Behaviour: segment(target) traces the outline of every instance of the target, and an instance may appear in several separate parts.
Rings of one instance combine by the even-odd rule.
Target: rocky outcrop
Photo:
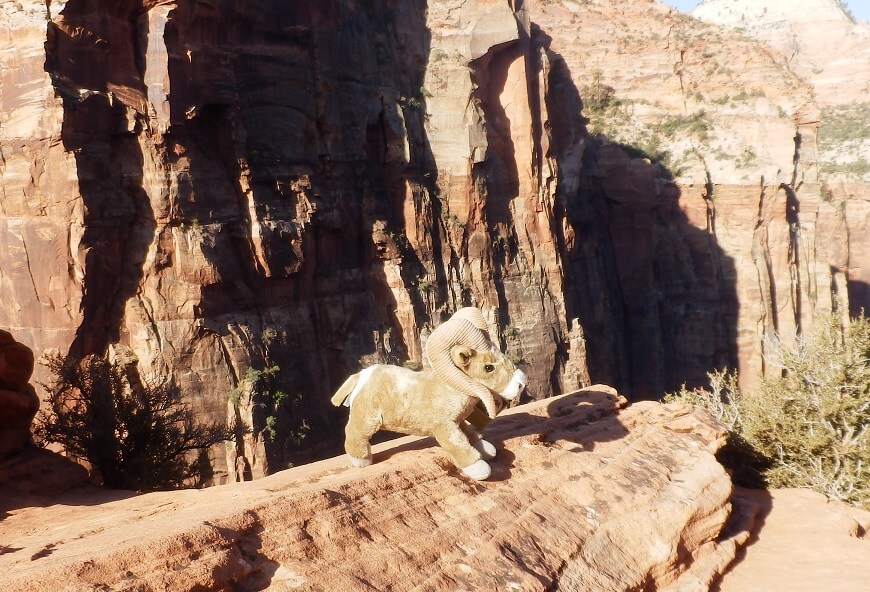
[[[39,399],[29,381],[34,369],[34,353],[27,347],[15,341],[10,333],[0,330],[0,461],[22,451],[33,443],[30,430],[31,423],[39,408]]]
[[[566,166],[574,154],[584,154],[583,168],[565,188],[569,227],[566,238],[599,261],[583,257],[570,276],[613,299],[587,299],[576,306],[586,334],[589,365],[594,380],[617,380],[598,376],[604,358],[623,363],[632,395],[653,397],[682,383],[701,384],[710,368],[738,368],[742,387],[749,389],[764,371],[763,338],[775,331],[788,338],[809,328],[816,318],[844,304],[849,235],[840,207],[821,198],[816,141],[818,112],[810,85],[796,76],[771,50],[747,38],[704,23],[655,3],[624,2],[544,3],[534,12],[539,34],[561,84],[550,91],[551,101],[567,106],[569,119],[574,106],[582,108],[590,129],[609,138],[601,147],[575,127],[574,140],[553,141],[549,151],[558,165],[560,183],[573,178]],[[622,328],[613,340],[621,345],[595,356],[606,327]],[[552,137],[566,136],[564,120],[550,115]]]
[[[86,484],[87,472],[83,467],[60,455],[35,446],[31,432],[32,422],[40,407],[40,401],[33,386],[29,382],[34,370],[34,355],[30,348],[16,341],[9,332],[0,330],[0,493],[0,519],[9,500],[33,494],[55,494]]]
[[[529,590],[707,590],[710,582],[734,556],[737,544],[748,535],[737,522],[722,531],[729,517],[730,480],[713,455],[723,441],[723,433],[708,415],[690,406],[639,403],[623,409],[626,401],[608,387],[594,387],[569,395],[516,408],[491,423],[488,435],[501,449],[491,482],[471,483],[459,475],[432,441],[408,438],[375,448],[375,464],[363,470],[345,468],[344,459],[334,459],[279,472],[257,482],[128,497],[122,493],[60,498],[54,505],[13,510],[0,524],[0,539],[6,544],[0,557],[0,582],[8,589],[27,591],[79,589],[98,585],[120,590],[368,590],[372,589],[479,590],[514,589]]]
[[[690,14],[701,20],[744,32],[755,37],[779,51],[788,67],[804,79],[813,83],[818,102],[824,106],[866,101],[870,90],[870,24],[853,22],[836,0],[807,0],[798,5],[787,0],[704,0]]]
[[[340,422],[327,398],[347,375],[372,362],[419,363],[426,333],[462,304],[479,305],[505,350],[527,370],[531,398],[566,392],[593,381],[614,384],[634,399],[657,397],[668,390],[703,384],[710,369],[737,366],[746,382],[763,370],[762,343],[771,330],[794,334],[834,307],[834,294],[845,295],[850,241],[838,207],[819,198],[812,90],[759,44],[651,3],[631,0],[551,3],[461,0],[434,3],[338,0],[293,6],[271,0],[228,3],[161,0],[57,1],[23,0],[0,7],[7,26],[0,34],[0,183],[4,192],[0,229],[0,321],[38,354],[54,349],[74,355],[108,352],[144,381],[173,380],[204,419],[241,418],[254,431],[200,460],[212,467],[212,482],[248,479],[337,450]],[[590,101],[601,89],[612,91],[612,105]]]

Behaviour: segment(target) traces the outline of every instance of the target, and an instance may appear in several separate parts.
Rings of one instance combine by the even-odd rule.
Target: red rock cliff
[[[76,355],[108,350],[147,380],[174,378],[199,412],[210,417],[241,416],[255,432],[211,458],[216,481],[254,477],[323,453],[341,430],[326,403],[334,387],[363,363],[421,359],[421,338],[457,305],[478,304],[512,357],[526,361],[533,398],[570,390],[592,380],[611,383],[635,397],[655,397],[684,383],[701,384],[712,367],[738,367],[749,377],[762,368],[761,345],[764,333],[801,327],[832,306],[832,290],[844,294],[845,230],[835,208],[821,201],[815,171],[813,104],[809,88],[753,42],[639,1],[560,3],[489,0],[284,3],[272,1],[25,0],[1,7],[7,27],[0,33],[3,210],[0,219],[0,322],[39,354],[53,348]],[[587,95],[595,83],[611,88],[625,110],[616,118],[593,118]],[[676,159],[672,163],[650,153],[653,138]],[[271,416],[278,423],[274,441],[260,433]],[[589,135],[590,118],[611,138]],[[772,75],[782,82],[775,89],[761,86]],[[722,102],[713,92],[745,98]],[[642,136],[620,135],[625,124]]]

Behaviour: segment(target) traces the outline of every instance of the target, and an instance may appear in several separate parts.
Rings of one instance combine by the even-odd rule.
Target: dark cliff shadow
[[[338,454],[343,437],[344,411],[330,406],[329,397],[347,376],[373,361],[399,363],[407,360],[416,336],[402,334],[409,320],[397,316],[403,305],[394,298],[397,283],[415,287],[425,268],[404,233],[417,222],[408,218],[408,197],[421,218],[440,219],[419,188],[436,184],[433,161],[424,127],[425,97],[422,91],[429,44],[425,1],[353,4],[330,0],[318,3],[262,3],[261,10],[238,12],[231,3],[179,3],[166,23],[171,131],[166,137],[167,159],[179,176],[167,233],[180,231],[196,244],[210,270],[194,312],[199,339],[231,344],[222,353],[233,381],[240,383],[247,366],[257,371],[278,368],[268,390],[287,395],[278,401],[266,391],[256,394],[252,410],[255,433],[269,426],[271,437],[264,441],[269,471]],[[427,318],[423,290],[410,289],[406,295],[418,323]],[[440,253],[439,233],[432,232],[432,250]]]
[[[870,284],[861,281],[847,280],[847,286],[849,305],[849,316],[854,319],[863,316],[867,317],[870,313]]]
[[[156,223],[149,197],[144,188],[143,155],[139,140],[147,131],[148,119],[143,112],[145,93],[137,47],[147,34],[147,28],[138,27],[136,7],[129,3],[120,2],[101,19],[94,19],[92,3],[85,0],[72,0],[65,5],[56,22],[48,21],[45,48],[45,68],[63,105],[62,142],[66,151],[73,153],[81,198],[83,232],[72,265],[80,264],[83,281],[81,308],[82,320],[68,353],[75,357],[104,353],[109,344],[121,341],[126,302],[137,294],[148,249],[153,239]]]
[[[547,92],[545,102],[549,119],[544,125],[551,140],[547,156],[558,168],[554,227],[565,264],[565,303],[567,320],[580,319],[586,342],[588,368],[592,382],[610,384],[632,399],[655,399],[686,384],[688,388],[708,385],[707,373],[716,369],[737,368],[737,303],[735,262],[717,245],[714,185],[708,181],[702,207],[706,208],[707,229],[692,225],[680,205],[681,189],[663,163],[644,157],[642,149],[613,143],[587,132],[582,97],[563,58],[550,47],[550,38],[541,29],[533,28],[533,44],[546,59]]]
[[[263,534],[267,527],[257,512],[249,510],[246,513],[250,524],[243,528],[230,528],[206,521],[204,525],[214,529],[220,536],[224,544],[229,548],[228,553],[238,559],[236,568],[232,567],[215,570],[213,575],[218,588],[235,592],[254,592],[268,589],[276,572],[281,565],[263,553]]]

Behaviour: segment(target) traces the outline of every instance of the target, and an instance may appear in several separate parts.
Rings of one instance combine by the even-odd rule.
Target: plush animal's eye
[[[485,371],[488,373],[490,373],[494,371],[495,370],[495,366],[491,364],[486,364],[484,367]]]

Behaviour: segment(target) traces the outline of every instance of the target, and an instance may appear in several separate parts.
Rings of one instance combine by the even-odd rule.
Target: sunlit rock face
[[[593,381],[612,383],[632,398],[653,398],[682,385],[701,385],[712,368],[740,368],[747,386],[763,368],[763,335],[804,330],[848,293],[847,279],[862,271],[838,201],[822,199],[815,142],[818,109],[809,86],[756,42],[646,2],[634,0],[551,3],[491,0],[282,3],[275,1],[23,1],[0,6],[6,27],[0,33],[0,184],[4,190],[0,218],[0,323],[37,354],[107,352],[143,381],[174,380],[203,419],[242,418],[254,431],[202,458],[213,482],[252,478],[338,449],[343,419],[328,408],[328,397],[347,375],[372,362],[420,362],[427,332],[462,304],[480,306],[501,346],[527,371],[531,398],[565,392]],[[590,99],[604,86],[613,90],[611,106]]]
[[[822,198],[839,209],[848,229],[847,256],[837,255],[831,263],[846,271],[848,282],[849,311],[853,316],[870,309],[870,274],[867,262],[870,258],[870,235],[866,232],[870,207],[870,24],[865,21],[853,22],[835,0],[815,0],[798,4],[781,0],[766,0],[757,2],[705,0],[691,14],[704,21],[744,32],[773,47],[782,62],[813,86],[816,100],[822,108],[818,118],[819,133],[818,142]],[[838,233],[835,243],[844,243],[842,233]],[[833,254],[830,244],[823,249]],[[842,244],[836,250],[843,251]]]

